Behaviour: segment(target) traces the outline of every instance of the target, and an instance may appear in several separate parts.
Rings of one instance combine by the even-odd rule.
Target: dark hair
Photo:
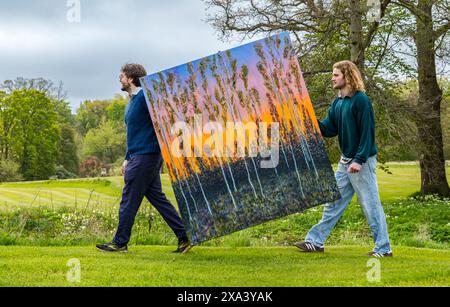
[[[121,68],[121,72],[123,72],[127,78],[131,78],[133,80],[133,84],[138,87],[140,87],[140,81],[139,79],[146,76],[147,74],[146,70],[145,69],[142,65],[133,63],[127,63]]]

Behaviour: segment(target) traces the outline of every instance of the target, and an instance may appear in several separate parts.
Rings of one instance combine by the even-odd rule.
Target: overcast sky
[[[32,78],[41,77],[57,82],[64,82],[73,111],[86,99],[108,99],[120,92],[118,76],[121,65],[127,62],[138,62],[145,66],[149,74],[197,59],[241,44],[237,41],[225,43],[219,41],[215,32],[210,25],[204,22],[206,16],[205,5],[199,0],[80,0],[81,13],[79,23],[69,21],[76,21],[76,4],[72,4],[73,0],[18,0],[12,1],[0,0],[0,82],[18,77]]]

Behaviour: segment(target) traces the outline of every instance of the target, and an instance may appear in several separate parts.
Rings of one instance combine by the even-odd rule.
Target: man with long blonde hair
[[[372,232],[375,248],[366,255],[376,257],[392,257],[393,255],[390,244],[384,211],[381,204],[376,177],[377,149],[375,142],[375,123],[373,107],[369,98],[365,93],[365,87],[359,70],[355,64],[349,61],[337,62],[333,67],[333,88],[339,91],[339,95],[332,103],[325,120],[319,122],[321,132],[324,137],[333,137],[338,136],[342,157],[335,175],[342,199],[325,205],[322,220],[310,230],[304,242],[294,244],[304,252],[324,252],[324,244],[332,230],[343,214],[355,193],[362,206]]]

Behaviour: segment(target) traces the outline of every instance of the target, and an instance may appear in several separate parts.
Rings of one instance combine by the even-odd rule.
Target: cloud
[[[138,62],[143,64],[149,73],[169,68],[231,47],[217,40],[216,35],[211,27],[202,21],[205,17],[204,4],[199,0],[182,0],[160,1],[136,0],[81,0],[81,23],[69,23],[66,17],[69,8],[66,0],[18,0],[5,2],[0,3],[0,81],[22,77],[44,77],[56,82],[63,81],[74,111],[81,101],[88,99],[104,99],[111,98],[120,90],[118,80],[118,71],[124,62]]]

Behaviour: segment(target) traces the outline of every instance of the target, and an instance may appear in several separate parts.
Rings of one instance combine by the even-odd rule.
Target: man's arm
[[[356,113],[357,123],[360,133],[360,142],[357,153],[354,160],[357,163],[361,165],[366,162],[370,155],[372,149],[375,144],[375,124],[374,113],[372,105],[368,97],[366,96],[360,98],[355,104],[355,108]]]
[[[334,102],[330,108],[329,108],[327,116],[323,121],[318,121],[322,136],[330,138],[338,135],[338,133],[336,125],[334,118],[334,104],[335,106]]]
[[[126,153],[125,159],[122,165],[121,170],[121,175],[124,176],[125,174],[126,168],[127,166],[129,158],[130,160],[130,155],[128,151]]]

